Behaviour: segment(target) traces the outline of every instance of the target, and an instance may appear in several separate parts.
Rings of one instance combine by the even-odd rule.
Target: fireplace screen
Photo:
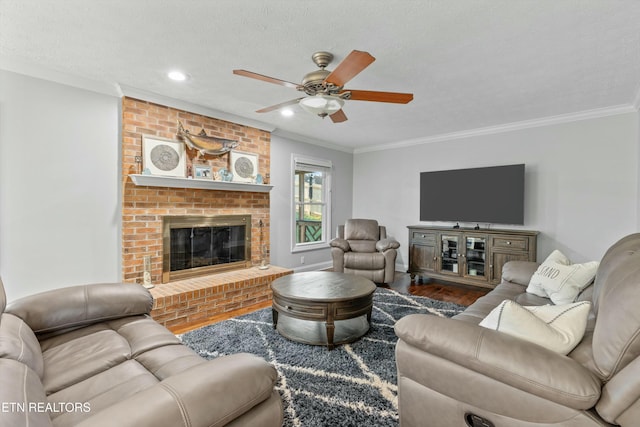
[[[164,217],[164,247],[163,282],[193,276],[212,273],[216,271],[250,267],[250,231],[250,216],[191,217]]]

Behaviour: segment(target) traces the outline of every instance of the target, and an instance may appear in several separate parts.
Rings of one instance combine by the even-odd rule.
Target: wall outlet
[[[305,257],[303,256],[301,256],[300,261],[301,264],[305,264]]]

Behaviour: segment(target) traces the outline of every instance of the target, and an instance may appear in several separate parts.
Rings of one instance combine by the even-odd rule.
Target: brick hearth
[[[272,293],[270,287],[271,281],[294,272],[289,269],[275,266],[271,266],[265,270],[261,270],[255,267],[173,282],[157,286],[151,290],[154,300],[154,306],[151,314],[154,319],[169,329],[182,328],[188,325],[200,323],[216,315],[248,307],[272,300]]]

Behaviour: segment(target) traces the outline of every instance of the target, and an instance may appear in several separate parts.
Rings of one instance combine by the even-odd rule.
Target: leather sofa
[[[100,284],[63,288],[23,298],[6,305],[6,296],[0,280],[0,426],[91,426],[281,426],[283,418],[281,399],[274,387],[277,379],[276,370],[264,360],[249,354],[232,355],[207,361],[182,344],[177,337],[149,317],[153,299],[145,288],[132,284]]]
[[[359,275],[367,278],[377,283],[391,283],[394,279],[397,250],[400,245],[396,240],[387,238],[386,226],[380,226],[376,220],[366,219],[350,219],[337,228],[337,237],[330,242],[333,265],[333,271]]]
[[[403,427],[419,426],[444,427],[476,426],[515,427],[552,426],[583,427],[619,425],[627,427],[640,426],[640,234],[632,234],[615,243],[605,254],[598,268],[594,282],[578,296],[578,301],[591,301],[591,310],[585,335],[577,346],[566,356],[504,333],[478,326],[481,320],[495,307],[506,299],[515,301],[522,305],[549,305],[550,300],[524,292],[530,279],[538,264],[527,262],[509,262],[504,266],[501,284],[452,319],[423,315],[410,315],[397,322],[395,330],[399,339],[396,350],[398,376],[400,421]]]

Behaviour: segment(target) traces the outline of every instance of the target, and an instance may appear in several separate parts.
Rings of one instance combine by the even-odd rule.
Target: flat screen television
[[[420,175],[420,221],[448,221],[524,225],[524,182],[525,164],[520,164],[500,166],[423,172]]]

